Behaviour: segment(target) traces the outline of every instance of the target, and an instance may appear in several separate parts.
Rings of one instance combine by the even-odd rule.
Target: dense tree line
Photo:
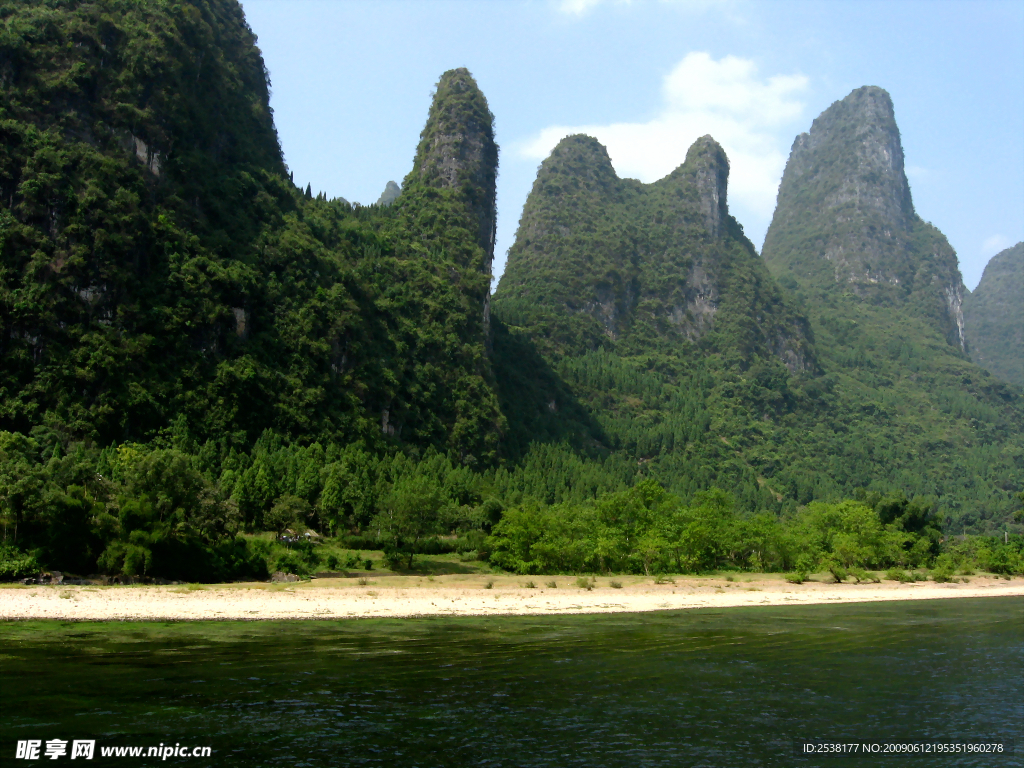
[[[498,567],[521,573],[681,573],[731,569],[803,573],[830,571],[838,578],[870,569],[913,569],[947,562],[1018,571],[1020,548],[1005,550],[943,531],[934,498],[862,492],[857,500],[817,501],[781,514],[760,510],[715,487],[682,498],[611,454],[604,463],[582,461],[568,445],[535,447],[515,469],[471,470],[452,455],[429,449],[418,456],[400,452],[379,454],[355,444],[291,445],[267,430],[248,453],[210,440],[199,446],[181,419],[159,439],[147,444],[124,443],[99,449],[79,443],[66,452],[61,444],[0,431],[0,524],[3,536],[0,577],[28,576],[42,569],[137,578],[207,580],[265,577],[269,570],[300,572],[338,567],[307,547],[296,552],[275,547],[261,532],[296,535],[310,529],[342,549],[380,549],[393,567],[410,568],[418,552],[472,550]]]

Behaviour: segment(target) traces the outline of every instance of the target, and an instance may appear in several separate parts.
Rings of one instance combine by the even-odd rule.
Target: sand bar
[[[544,615],[650,611],[710,607],[813,604],[1001,596],[1024,596],[1024,578],[971,577],[968,583],[899,583],[829,584],[825,579],[794,585],[776,576],[739,575],[732,582],[722,577],[674,577],[674,583],[655,583],[653,579],[636,577],[599,578],[591,590],[579,588],[574,577],[448,576],[435,579],[385,575],[375,578],[335,578],[285,584],[248,583],[194,586],[20,586],[0,589],[0,620],[261,620],[383,618],[430,616]]]

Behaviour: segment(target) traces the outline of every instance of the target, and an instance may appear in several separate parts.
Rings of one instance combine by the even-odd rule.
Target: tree
[[[439,515],[446,502],[436,481],[421,475],[399,477],[384,498],[381,509],[372,524],[385,540],[386,550],[392,552],[396,559],[405,559],[407,568],[411,568],[418,543],[426,536],[436,533],[438,527]]]
[[[292,495],[285,495],[278,499],[264,518],[265,525],[279,536],[283,533],[285,529],[292,528],[305,527],[305,522],[310,511],[310,505],[306,500]]]

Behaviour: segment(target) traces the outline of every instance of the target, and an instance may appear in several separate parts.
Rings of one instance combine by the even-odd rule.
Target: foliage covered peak
[[[948,342],[962,352],[966,346],[963,331],[962,305],[965,293],[955,253],[942,233],[916,216],[904,167],[904,153],[890,95],[880,88],[870,86],[857,89],[825,110],[813,123],[809,132],[797,136],[780,185],[776,211],[764,243],[763,256],[775,273],[817,289],[848,291],[873,304],[906,305],[939,327]]]
[[[475,235],[477,244],[483,252],[478,265],[486,277],[489,285],[496,232],[496,181],[498,165],[498,146],[494,140],[493,119],[485,97],[467,69],[460,68],[446,71],[438,81],[428,116],[417,150],[413,169],[403,183],[405,209],[411,212],[421,208],[422,194],[429,190],[444,190],[452,197],[448,202],[466,216],[466,225]],[[484,297],[483,315],[486,327],[489,323],[489,294]]]
[[[458,188],[467,183],[482,190],[493,187],[498,161],[498,149],[494,139],[493,118],[484,95],[467,69],[461,68],[446,71],[438,81],[426,124],[421,134],[412,172],[403,187],[414,181],[441,188]]]
[[[973,360],[1001,379],[1019,385],[1024,385],[1024,241],[995,255],[988,263],[978,286],[966,299],[964,309],[966,331]]]

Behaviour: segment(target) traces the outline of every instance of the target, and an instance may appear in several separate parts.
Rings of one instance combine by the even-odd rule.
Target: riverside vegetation
[[[234,0],[69,2],[0,3],[0,356],[0,578],[19,578],[49,568],[80,574],[210,581],[365,566],[365,551],[378,550],[391,568],[411,568],[418,553],[459,551],[514,572],[696,572],[727,568],[867,578],[867,570],[931,568],[940,580],[962,570],[1023,571],[1024,404],[1020,388],[973,364],[956,259],[942,235],[914,214],[890,101],[881,89],[860,89],[828,110],[794,146],[762,260],[727,207],[728,159],[711,136],[696,141],[680,169],[652,185],[617,178],[603,146],[589,137],[567,137],[541,167],[499,287],[490,296],[498,151],[487,101],[466,69],[447,71],[439,80],[410,174],[372,206],[357,206],[296,185],[284,164],[269,105],[269,77],[239,5]],[[309,530],[323,538],[282,543],[270,535]],[[882,150],[899,159],[893,168],[872,165]],[[855,199],[845,192],[852,183],[871,192]]]

